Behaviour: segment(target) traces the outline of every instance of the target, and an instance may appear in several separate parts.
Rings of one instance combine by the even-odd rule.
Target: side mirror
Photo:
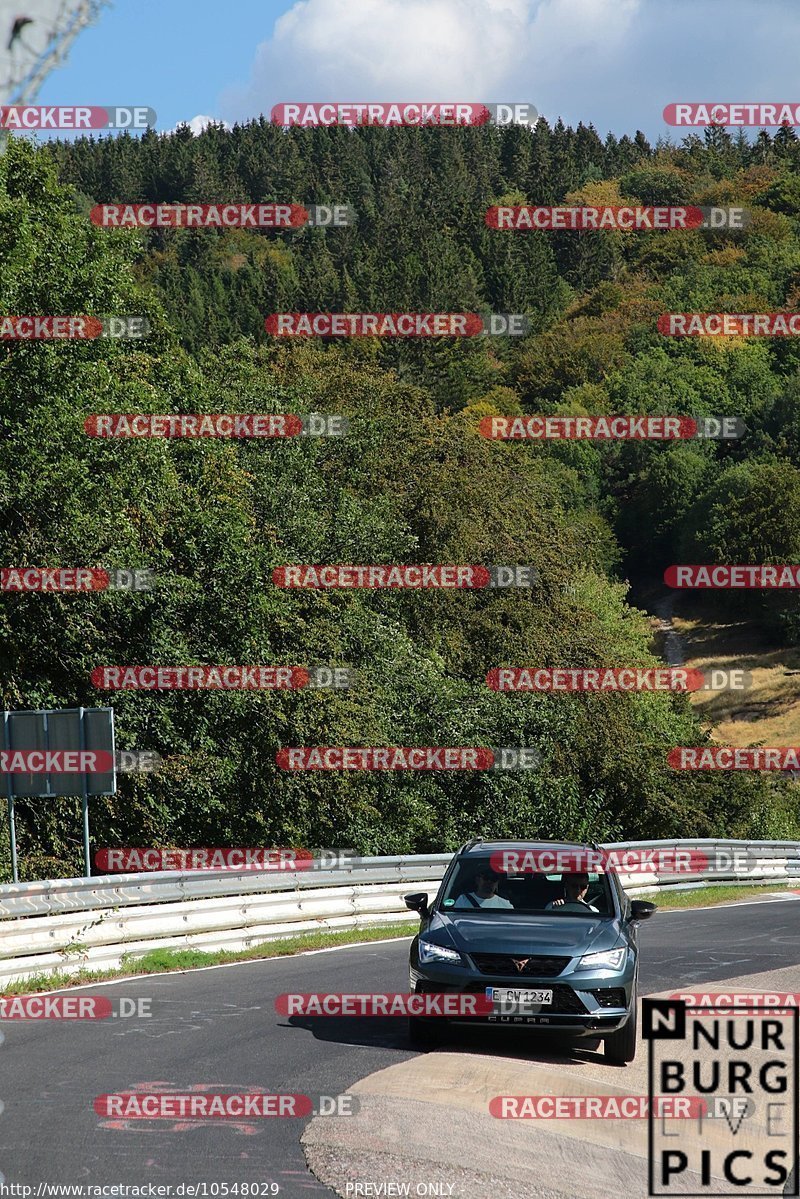
[[[428,912],[428,897],[427,893],[413,893],[403,897],[405,905],[410,910],[415,911],[422,917],[427,916]]]
[[[631,900],[631,920],[638,921],[648,919],[658,910],[656,905],[647,901]]]

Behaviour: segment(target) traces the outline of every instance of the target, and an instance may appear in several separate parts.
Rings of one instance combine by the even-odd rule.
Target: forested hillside
[[[0,281],[5,312],[145,313],[154,330],[144,343],[4,343],[0,351],[0,488],[4,561],[46,565],[147,566],[158,572],[158,587],[140,595],[6,595],[0,608],[3,700],[7,708],[115,703],[119,745],[159,751],[165,769],[152,779],[124,778],[114,799],[92,801],[96,845],[344,844],[368,853],[447,849],[472,832],[601,840],[659,836],[800,836],[793,783],[767,775],[678,774],[665,763],[669,748],[705,739],[686,699],[675,695],[500,695],[485,688],[484,673],[496,665],[573,666],[654,662],[647,619],[629,603],[627,580],[658,576],[671,562],[800,562],[800,440],[798,348],[791,339],[672,339],[656,331],[661,311],[793,311],[800,295],[800,144],[790,130],[735,143],[719,129],[675,147],[650,147],[643,137],[601,140],[592,128],[309,130],[284,132],[262,121],[234,129],[58,143],[37,151],[16,138],[0,162]],[[531,592],[292,593],[272,586],[271,569],[286,562],[532,562],[540,580]],[[503,444],[486,441],[476,431],[481,417],[497,412],[714,414],[742,416],[749,431],[740,442]],[[405,311],[526,312],[533,331],[523,339],[274,343],[262,328],[271,311]],[[152,663],[347,663],[360,677],[351,692],[103,694],[88,679],[97,664]],[[536,772],[474,775],[285,774],[274,763],[278,747],[304,745],[535,745],[543,759]],[[745,232],[509,233],[486,228],[485,209],[495,203],[619,203],[628,199],[650,204],[744,205],[754,214]],[[93,412],[340,412],[351,420],[347,438],[285,441],[103,441],[85,436],[82,421]],[[93,204],[116,201],[349,203],[359,216],[354,228],[286,231],[102,230],[88,220]],[[79,824],[71,801],[19,803],[21,863],[29,876],[79,870]],[[761,609],[777,639],[800,640],[800,617],[792,595],[749,593],[737,602]]]

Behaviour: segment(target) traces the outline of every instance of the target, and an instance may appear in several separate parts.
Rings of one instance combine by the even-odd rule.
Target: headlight
[[[591,953],[582,957],[576,969],[605,969],[618,970],[622,967],[628,950],[624,947],[607,951]]]
[[[461,964],[462,958],[460,953],[452,949],[434,944],[420,939],[418,943],[420,963],[443,962]]]

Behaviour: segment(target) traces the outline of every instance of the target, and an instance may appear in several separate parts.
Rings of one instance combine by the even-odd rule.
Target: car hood
[[[440,945],[449,945],[465,953],[518,953],[575,956],[616,947],[624,938],[622,924],[618,919],[600,916],[594,917],[557,915],[553,916],[524,915],[508,916],[490,916],[470,913],[448,914],[436,912],[424,936]]]

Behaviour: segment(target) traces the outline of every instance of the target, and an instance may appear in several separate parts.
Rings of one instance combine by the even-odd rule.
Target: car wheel
[[[637,1043],[638,1011],[638,1000],[634,991],[634,996],[631,1014],[623,1027],[604,1040],[604,1055],[612,1064],[624,1065],[633,1061],[636,1055]]]
[[[413,1047],[421,1049],[431,1049],[442,1043],[444,1031],[437,1019],[408,1016],[408,1031],[409,1039]]]

